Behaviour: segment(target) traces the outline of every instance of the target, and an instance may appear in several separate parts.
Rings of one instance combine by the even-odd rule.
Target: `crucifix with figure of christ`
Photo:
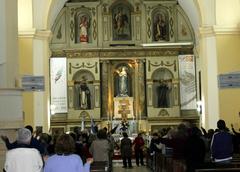
[[[119,103],[119,108],[118,113],[121,114],[122,118],[122,121],[126,122],[127,120],[127,115],[131,113],[130,112],[129,105],[130,105],[129,100],[123,99],[124,100],[120,100]]]

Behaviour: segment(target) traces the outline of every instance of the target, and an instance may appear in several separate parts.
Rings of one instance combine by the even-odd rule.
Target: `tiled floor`
[[[113,172],[150,172],[152,171],[145,166],[141,166],[137,167],[138,166],[132,166],[134,167],[130,169],[128,168],[123,168],[119,166],[115,167],[113,167]]]
[[[153,172],[150,169],[145,166],[136,166],[136,164],[135,159],[132,159],[132,162],[133,168],[122,168],[123,164],[122,165],[122,160],[113,160],[113,172]],[[146,164],[145,160],[144,163],[145,164]]]

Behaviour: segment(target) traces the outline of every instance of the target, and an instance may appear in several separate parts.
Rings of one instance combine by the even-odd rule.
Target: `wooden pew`
[[[240,168],[210,168],[208,169],[196,169],[195,172],[232,172],[236,171],[240,172]]]

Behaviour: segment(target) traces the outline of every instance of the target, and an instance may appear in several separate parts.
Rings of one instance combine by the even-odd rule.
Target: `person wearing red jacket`
[[[144,143],[144,139],[142,137],[142,133],[139,133],[137,137],[135,139],[133,143],[134,147],[136,162],[137,166],[139,166],[139,160],[140,158],[140,162],[142,166],[144,165],[143,158],[143,153]]]

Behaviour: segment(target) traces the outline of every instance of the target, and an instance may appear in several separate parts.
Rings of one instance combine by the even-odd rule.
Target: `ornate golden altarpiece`
[[[80,126],[84,119],[85,127],[90,127],[92,118],[102,127],[106,126],[110,128],[113,127],[113,121],[132,120],[136,121],[137,128],[136,132],[140,130],[148,131],[163,126],[176,125],[183,121],[187,120],[196,123],[198,122],[198,115],[196,109],[186,110],[181,109],[179,79],[179,64],[178,56],[181,54],[193,54],[194,42],[194,37],[192,29],[187,17],[184,12],[175,0],[149,1],[151,0],[142,1],[138,0],[132,1],[121,0],[108,2],[108,0],[98,1],[94,1],[72,0],[66,4],[59,14],[52,29],[53,37],[50,46],[52,53],[51,58],[65,57],[67,60],[67,86],[68,112],[66,113],[52,115],[51,120],[51,124],[52,128],[64,128],[64,130],[70,130],[75,126]],[[127,71],[128,79],[126,83],[128,88],[126,96],[119,96],[118,76],[120,71],[124,67]],[[120,99],[120,103],[117,116],[114,100]],[[130,102],[125,100],[129,98]],[[122,117],[118,116],[122,113]]]

